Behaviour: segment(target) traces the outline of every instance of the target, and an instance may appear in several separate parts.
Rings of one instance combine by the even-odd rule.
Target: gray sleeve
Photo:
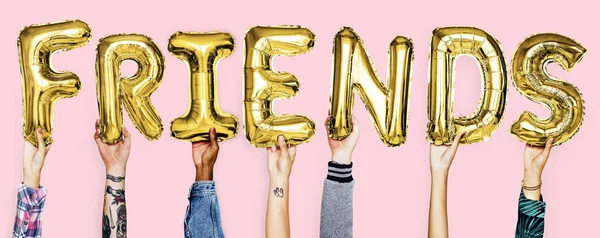
[[[322,199],[320,230],[320,237],[323,238],[352,237],[353,231],[353,194],[354,180],[347,182],[338,182],[331,179],[332,172],[330,167],[329,176],[324,182],[324,187]]]

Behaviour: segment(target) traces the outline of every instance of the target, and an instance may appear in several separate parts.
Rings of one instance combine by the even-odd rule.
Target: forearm
[[[266,237],[281,238],[290,237],[289,208],[288,209],[289,201],[289,179],[274,179],[272,178],[270,182],[268,197],[266,220]]]
[[[115,237],[121,238],[127,236],[127,217],[125,195],[125,168],[111,168],[106,170],[106,185],[104,193],[104,203],[102,221],[102,227],[103,237]]]
[[[447,205],[447,189],[448,171],[432,171],[431,186],[431,193],[429,215],[429,238],[444,238],[448,237]]]

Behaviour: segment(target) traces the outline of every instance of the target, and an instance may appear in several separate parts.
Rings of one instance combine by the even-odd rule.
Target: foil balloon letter
[[[351,28],[342,28],[337,34],[334,41],[334,54],[333,77],[330,99],[330,119],[327,132],[336,140],[344,139],[353,131],[351,122],[354,99],[353,88],[358,92],[372,118],[376,129],[382,141],[389,146],[398,146],[406,140],[409,95],[413,55],[413,49],[411,40],[404,37],[398,36],[391,42],[389,50],[388,88],[380,81],[362,41]]]
[[[276,27],[254,27],[247,32],[245,40],[245,50],[244,73],[245,80],[244,97],[244,113],[246,138],[253,145],[257,147],[267,147],[277,145],[277,137],[282,134],[288,144],[295,144],[306,143],[314,136],[315,130],[314,122],[304,116],[298,115],[283,115],[275,114],[272,110],[274,100],[291,98],[297,94],[299,89],[299,83],[295,76],[286,72],[277,72],[272,69],[272,58],[277,55],[292,56],[308,52],[314,46],[314,34],[308,29],[296,26],[280,26]]]
[[[121,105],[124,106],[137,130],[149,140],[154,140],[159,138],[163,129],[161,120],[150,100],[150,96],[159,86],[163,76],[164,66],[164,58],[156,44],[149,38],[143,35],[133,34],[122,34],[109,36],[100,40],[97,49],[96,67],[97,85],[97,96],[100,119],[100,136],[103,142],[113,144],[121,140],[123,118]],[[121,77],[120,65],[125,60],[134,60],[138,65],[138,71],[132,77]]]
[[[506,64],[498,41],[487,33],[477,28],[465,27],[450,27],[434,29],[431,44],[428,112],[429,120],[427,131],[427,140],[435,144],[450,144],[457,133],[466,132],[460,143],[474,143],[487,140],[497,128],[505,111],[507,83]],[[454,98],[454,70],[456,57],[466,55],[475,58],[480,67],[482,79],[482,97],[476,110],[472,115],[455,118],[453,114]]]
[[[171,37],[168,47],[169,51],[178,58],[186,62],[188,66],[190,74],[190,101],[188,109],[185,115],[174,120],[171,125],[171,134],[174,138],[193,142],[210,140],[209,135],[209,129],[213,127],[216,129],[217,139],[221,141],[232,138],[237,134],[237,118],[231,114],[223,112],[220,108],[217,99],[217,82],[216,75],[217,65],[220,59],[230,56],[234,48],[234,42],[232,36],[226,33],[186,33],[178,32]]]
[[[583,100],[577,88],[570,84],[549,74],[545,66],[550,63],[558,63],[564,70],[570,70],[582,59],[586,51],[583,46],[571,39],[557,34],[548,33],[531,36],[518,45],[512,61],[512,75],[514,83],[519,92],[532,101],[546,105],[552,113],[548,118],[542,119],[530,112],[526,111],[513,123],[510,132],[521,141],[534,146],[543,146],[548,138],[554,138],[554,145],[558,145],[570,139],[579,129],[582,123],[584,115]]]
[[[77,95],[81,87],[81,83],[77,75],[68,71],[62,71],[58,72],[53,69],[50,61],[52,54],[62,51],[67,51],[85,45],[91,36],[91,29],[86,23],[78,20],[74,20],[30,26],[26,27],[20,32],[17,43],[22,80],[22,119],[23,135],[26,140],[37,146],[36,131],[40,126],[44,132],[44,142],[46,146],[54,142],[51,136],[53,128],[53,107],[58,99],[73,97]]]

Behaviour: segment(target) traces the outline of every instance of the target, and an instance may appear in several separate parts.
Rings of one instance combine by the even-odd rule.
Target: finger
[[[46,148],[45,146],[43,134],[43,131],[41,127],[36,130],[36,136],[38,145],[37,152],[46,154],[45,153]]]
[[[210,144],[210,146],[214,149],[218,149],[218,144],[216,132],[216,130],[214,127],[209,130]]]
[[[328,115],[325,121],[324,125],[326,129],[329,127],[329,123],[331,119],[331,116]]]
[[[122,130],[123,138],[123,144],[128,147],[131,145],[131,135],[125,126],[124,125]]]
[[[357,121],[356,117],[352,116],[353,130],[353,135],[354,133],[359,134],[360,130],[360,124],[358,120]]]
[[[296,151],[297,145],[293,144],[291,145],[290,145],[288,149],[290,157],[291,162],[293,163],[295,161]]]
[[[452,144],[449,149],[454,157],[454,155],[455,155],[459,146],[461,140],[466,133],[464,131],[455,136],[455,137]]]
[[[279,135],[278,138],[278,144],[282,154],[289,157],[288,147],[283,136],[284,135]]]
[[[551,151],[552,145],[553,147],[554,138],[549,138],[546,142],[545,147],[543,153],[545,159],[546,161],[549,156]]]
[[[94,140],[95,140],[97,144],[101,143],[100,136],[99,124],[99,120],[97,119],[95,122],[95,129]]]

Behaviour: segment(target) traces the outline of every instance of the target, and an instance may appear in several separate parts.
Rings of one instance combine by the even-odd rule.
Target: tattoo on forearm
[[[119,206],[117,210],[116,237],[119,238],[125,238],[127,235],[127,216],[126,207],[124,203],[123,205]]]
[[[108,174],[107,173],[106,179],[111,180],[113,182],[118,183],[124,181],[125,177],[121,176],[115,176]]]
[[[127,215],[125,201],[125,193],[124,189],[115,189],[110,186],[106,186],[105,202],[105,212],[102,219],[102,238],[109,238],[113,233],[118,238],[127,238]],[[106,199],[110,199],[111,196],[113,201],[107,201]],[[112,179],[107,176],[111,181],[116,181]],[[116,208],[116,214],[114,212]]]
[[[103,215],[102,224],[102,237],[105,238],[110,238],[111,232],[110,224],[109,219],[109,217],[105,214]]]
[[[277,187],[273,190],[275,196],[279,197],[283,197],[284,196],[284,192],[283,188]]]
[[[124,203],[125,201],[125,191],[122,189],[114,189],[110,186],[107,186],[106,191],[106,193],[112,195],[113,199],[112,205],[117,205],[120,203]]]

